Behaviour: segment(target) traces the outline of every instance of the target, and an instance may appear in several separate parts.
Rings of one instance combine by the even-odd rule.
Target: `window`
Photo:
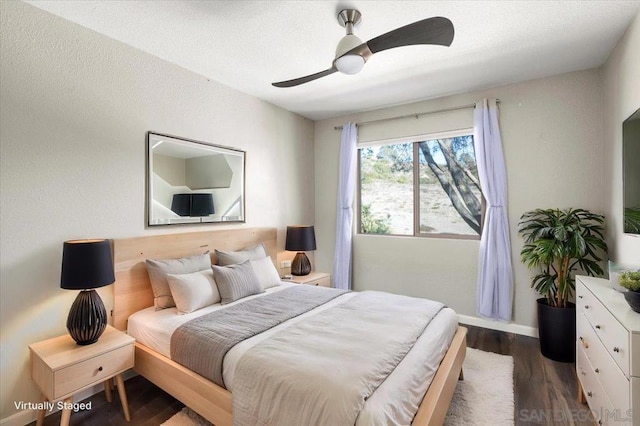
[[[482,223],[483,199],[477,173],[472,131],[466,130],[442,134],[360,144],[358,151],[359,165],[359,232],[363,234],[380,234],[466,238],[479,238]]]

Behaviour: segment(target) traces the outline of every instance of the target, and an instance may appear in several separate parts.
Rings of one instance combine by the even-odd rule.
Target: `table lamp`
[[[311,271],[311,265],[309,260],[304,251],[316,250],[316,244],[314,226],[288,226],[287,229],[285,250],[290,251],[298,251],[291,265],[291,275],[301,276],[308,275]]]
[[[107,240],[89,239],[87,240],[73,240],[64,242],[63,251],[61,281],[60,287],[64,289],[81,290],[70,309],[67,321],[67,328],[71,336],[78,345],[88,345],[96,342],[105,329],[107,322],[106,310],[100,297],[94,289],[111,284],[115,281],[110,242]]]

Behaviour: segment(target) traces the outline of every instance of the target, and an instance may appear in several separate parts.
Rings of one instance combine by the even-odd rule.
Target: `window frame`
[[[357,183],[356,206],[357,210],[356,231],[356,235],[377,236],[381,236],[429,238],[467,240],[480,240],[485,221],[486,203],[484,193],[480,189],[481,197],[481,216],[480,223],[481,229],[480,234],[475,235],[469,234],[437,233],[424,233],[420,232],[420,221],[421,217],[420,206],[420,173],[419,150],[419,143],[425,141],[440,139],[444,139],[469,135],[473,136],[473,127],[449,131],[423,134],[364,142],[358,142],[356,147],[357,151]],[[413,201],[413,234],[386,234],[366,233],[362,232],[362,179],[361,172],[362,168],[361,157],[361,150],[365,148],[407,143],[411,143],[413,150],[413,177],[412,181]]]

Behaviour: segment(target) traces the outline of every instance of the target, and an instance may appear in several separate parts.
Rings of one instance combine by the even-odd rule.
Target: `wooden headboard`
[[[212,258],[212,263],[216,263],[215,249],[224,250],[240,250],[260,243],[264,244],[267,253],[276,266],[277,254],[277,228],[240,228],[231,230],[227,229],[199,232],[167,234],[113,240],[115,274],[116,280],[114,286],[114,306],[112,318],[113,326],[121,330],[126,330],[128,317],[135,312],[153,305],[153,295],[145,263],[145,259],[162,259],[177,258],[199,254],[209,250]]]

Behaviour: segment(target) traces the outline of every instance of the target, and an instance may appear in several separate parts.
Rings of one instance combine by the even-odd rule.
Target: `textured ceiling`
[[[116,1],[108,0],[36,1],[30,0],[31,4],[231,87],[312,119],[319,119],[494,86],[599,66],[605,62],[616,43],[640,9],[640,0],[524,1],[195,1]],[[445,16],[454,23],[455,37],[451,47],[417,46],[394,49],[374,55],[359,74],[351,76],[338,73],[294,88],[274,88],[272,82],[296,78],[331,67],[336,45],[345,32],[335,19],[339,10],[350,7],[359,9],[364,18],[354,32],[364,41],[401,26],[432,16]]]

